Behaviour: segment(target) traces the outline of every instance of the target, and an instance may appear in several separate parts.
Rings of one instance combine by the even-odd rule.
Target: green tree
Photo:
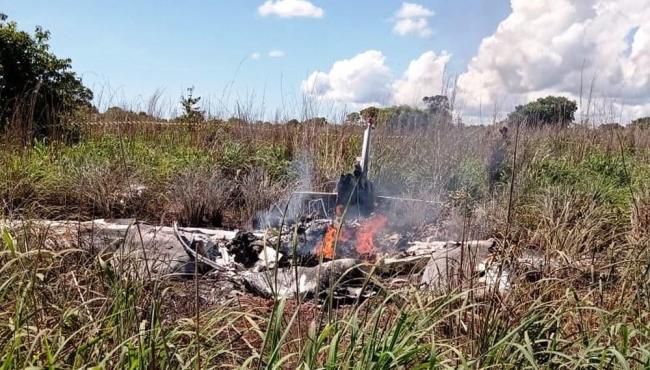
[[[451,110],[449,100],[447,96],[441,95],[434,95],[436,96],[424,97],[422,101],[426,104],[427,110],[430,114],[436,115],[440,115],[451,116]]]
[[[552,96],[548,96],[537,100],[524,105],[516,106],[515,111],[509,114],[508,119],[509,122],[523,122],[530,126],[540,127],[546,125],[556,124],[564,127],[574,121],[575,112],[577,111],[577,103],[564,97]]]
[[[361,121],[361,115],[357,112],[353,112],[348,114],[347,115],[344,123],[349,124],[359,124]]]
[[[378,117],[380,112],[380,109],[376,107],[372,106],[364,109],[359,112],[360,116],[365,120],[369,120],[373,121],[377,120]]]
[[[71,126],[67,126],[80,112],[91,109],[92,92],[82,84],[81,80],[71,69],[71,59],[60,59],[51,52],[48,44],[50,33],[37,26],[33,35],[18,29],[16,22],[6,22],[7,16],[0,13],[0,131],[4,131],[9,124],[20,132],[24,141],[30,141],[33,137],[41,138],[58,133],[66,134]]]
[[[451,125],[452,121],[452,116],[451,105],[447,96],[441,95],[434,95],[436,96],[424,97],[423,100],[427,108],[427,112],[430,116],[430,121],[437,125]]]
[[[198,104],[202,97],[193,97],[194,87],[187,88],[187,98],[182,94],[180,101],[181,105],[183,108],[183,114],[180,118],[181,121],[186,122],[201,122],[205,120],[205,116],[204,112],[199,109]]]

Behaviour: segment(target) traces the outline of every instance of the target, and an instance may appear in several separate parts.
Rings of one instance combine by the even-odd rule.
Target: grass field
[[[650,369],[650,130],[579,127],[511,130],[505,140],[496,127],[431,127],[414,131],[377,128],[370,176],[382,192],[439,201],[444,205],[432,221],[447,227],[446,238],[497,238],[500,253],[507,258],[523,248],[533,248],[549,258],[571,260],[594,255],[589,269],[547,269],[539,281],[520,281],[506,294],[492,292],[484,297],[467,290],[435,294],[413,287],[387,292],[356,304],[335,308],[297,300],[266,300],[246,295],[222,297],[211,291],[211,279],[183,282],[154,278],[137,280],[117,274],[100,256],[81,249],[56,246],[43,232],[3,228],[0,255],[0,369],[33,368],[173,369],[178,368],[422,369],[453,368],[478,369]],[[300,187],[330,191],[341,173],[349,171],[360,149],[362,131],[359,127],[336,125],[259,125],[235,124],[171,125],[132,124],[83,126],[78,143],[40,142],[24,147],[4,141],[0,150],[0,194],[2,218],[13,220],[38,218],[78,220],[131,217],[158,225],[177,220],[186,225],[234,228],[250,227],[258,212]]]

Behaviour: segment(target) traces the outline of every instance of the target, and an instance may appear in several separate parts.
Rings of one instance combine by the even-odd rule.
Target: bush
[[[248,169],[251,164],[251,156],[246,149],[246,148],[242,143],[228,141],[223,144],[220,155],[220,163],[224,172],[233,177],[240,171]]]
[[[183,108],[183,115],[179,118],[181,122],[196,123],[205,121],[205,113],[199,109],[198,105],[202,97],[196,97],[193,95],[194,91],[194,87],[187,88],[187,96],[181,96],[180,103]]]
[[[516,106],[515,111],[508,116],[508,122],[523,122],[529,126],[538,127],[546,125],[555,124],[562,126],[566,126],[570,123],[574,121],[574,115],[577,110],[577,106],[576,102],[563,97],[551,96],[538,99],[536,101],[523,105]]]
[[[29,142],[33,137],[42,138],[62,131],[58,130],[65,123],[69,123],[74,116],[85,109],[91,110],[92,92],[82,84],[81,80],[71,69],[71,59],[60,59],[50,52],[48,42],[50,36],[49,32],[37,27],[33,35],[17,29],[17,23],[0,21],[0,130],[4,130],[12,122],[23,136],[23,140]],[[63,134],[69,134],[71,130],[64,130]]]

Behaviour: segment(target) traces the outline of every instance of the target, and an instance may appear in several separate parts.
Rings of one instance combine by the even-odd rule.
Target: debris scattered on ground
[[[413,235],[392,230],[379,217],[372,216],[342,224],[339,220],[305,219],[299,224],[264,232],[234,231],[214,229],[153,226],[129,220],[98,220],[86,222],[47,221],[11,222],[9,226],[15,228],[28,227],[47,234],[48,243],[64,247],[79,247],[97,254],[121,271],[137,277],[151,276],[180,279],[192,278],[196,275],[217,276],[227,291],[239,290],[270,298],[286,297],[321,298],[330,295],[340,300],[355,299],[375,294],[384,286],[393,288],[416,286],[440,292],[455,289],[474,289],[493,290],[506,293],[521,279],[540,279],[547,269],[555,270],[568,267],[588,269],[589,261],[569,261],[548,258],[531,249],[507,258],[497,252],[497,241],[492,239],[463,242],[430,240],[426,238],[412,241]]]

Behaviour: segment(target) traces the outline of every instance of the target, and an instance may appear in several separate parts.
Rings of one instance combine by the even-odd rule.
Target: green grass
[[[580,161],[574,161],[564,156],[548,156],[532,164],[530,179],[533,183],[529,191],[535,192],[535,188],[553,186],[570,187],[585,193],[591,193],[602,201],[613,206],[625,207],[629,205],[630,199],[630,188],[642,188],[649,172],[650,166],[637,160],[633,157],[628,157],[625,165],[619,154],[615,153],[592,152],[588,154]]]
[[[650,149],[644,132],[626,132],[636,140],[617,140],[610,131],[579,129],[522,132],[513,195],[512,220],[506,224],[511,176],[504,176],[492,190],[487,187],[486,161],[499,138],[495,128],[467,128],[408,133],[377,130],[371,175],[379,186],[398,194],[415,194],[448,202],[446,207],[461,207],[467,225],[482,231],[479,237],[498,236],[501,257],[511,256],[524,247],[534,248],[547,257],[571,261],[587,256],[599,256],[589,268],[547,269],[540,280],[520,280],[509,294],[454,291],[437,294],[413,286],[385,291],[373,298],[341,308],[294,300],[269,301],[245,295],[233,298],[218,295],[210,280],[199,280],[199,316],[195,308],[194,283],[126,276],[108,262],[108,256],[77,248],[76,243],[56,244],[46,230],[2,228],[0,255],[0,369],[36,368],[49,369],[175,369],[180,368],[397,369],[650,369],[650,232],[642,220],[650,214]],[[217,190],[233,187],[229,205],[250,213],[230,221],[232,226],[241,226],[266,202],[243,197],[244,193],[267,199],[296,184],[296,161],[311,163],[313,188],[324,188],[352,164],[360,143],[357,131],[338,128],[234,127],[200,129],[142,128],[88,132],[78,144],[38,143],[26,148],[2,147],[0,160],[0,190],[4,215],[12,218],[51,217],[72,219],[116,216],[133,217],[168,222],[181,216],[176,208],[184,193],[224,201],[205,189],[213,184]],[[147,187],[141,198],[120,195],[133,182]],[[512,137],[503,167],[512,168]],[[191,177],[191,173],[211,175],[209,184]],[[447,209],[438,218],[454,213]],[[471,202],[457,198],[463,193]]]

